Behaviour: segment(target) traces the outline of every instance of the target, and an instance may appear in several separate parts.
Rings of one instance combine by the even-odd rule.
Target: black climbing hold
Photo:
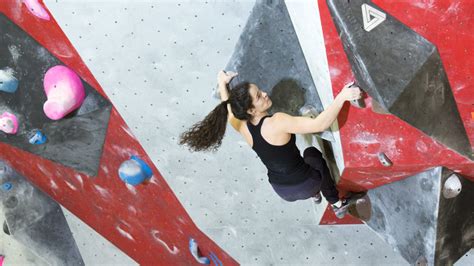
[[[3,230],[5,234],[10,235],[9,227],[8,226],[6,222],[7,221],[4,221],[3,226]]]

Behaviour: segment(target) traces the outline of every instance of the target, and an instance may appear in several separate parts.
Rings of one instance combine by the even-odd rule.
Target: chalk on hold
[[[206,257],[201,257],[199,254],[199,250],[197,242],[193,239],[191,238],[189,242],[189,249],[191,253],[198,263],[203,264],[210,264],[210,260]]]
[[[18,81],[14,76],[14,71],[10,68],[5,68],[7,69],[0,70],[0,91],[3,91],[9,93],[15,93],[18,87]]]
[[[29,141],[30,144],[39,145],[43,144],[47,141],[47,137],[39,130],[34,130],[30,136]]]
[[[0,130],[8,134],[16,134],[18,130],[19,126],[18,120],[16,116],[15,115],[8,112],[4,112],[1,116],[0,114]]]
[[[443,196],[447,199],[453,198],[457,196],[461,193],[462,188],[462,184],[459,178],[456,174],[452,174],[445,182],[443,188]]]
[[[85,97],[85,91],[81,80],[75,72],[66,66],[59,65],[51,68],[46,72],[44,79],[44,89],[48,100],[44,104],[43,109],[47,117],[53,120],[58,120],[80,107],[84,101]]]
[[[385,155],[386,154],[382,152],[378,154],[378,158],[381,164],[386,167],[392,166],[393,164],[389,158]]]
[[[48,13],[38,0],[23,0],[23,2],[29,11],[35,16],[41,19],[46,20],[50,20],[50,17]]]
[[[120,166],[118,171],[119,173],[119,177],[126,183],[132,185],[137,185],[152,177],[153,173],[150,167],[142,160],[138,156],[133,156],[128,160],[123,162]]]

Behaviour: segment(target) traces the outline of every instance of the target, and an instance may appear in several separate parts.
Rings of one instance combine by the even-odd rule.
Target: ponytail
[[[179,144],[188,146],[191,151],[216,151],[220,146],[226,130],[228,116],[227,101],[223,101],[212,110],[202,121],[195,124],[185,132],[181,134]]]

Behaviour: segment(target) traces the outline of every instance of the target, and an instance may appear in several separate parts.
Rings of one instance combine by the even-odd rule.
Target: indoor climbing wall
[[[236,264],[234,260],[196,227],[117,111],[109,101],[103,90],[52,16],[41,1],[5,1],[0,5],[2,83],[0,105],[2,109],[1,122],[1,159],[9,171],[2,171],[2,199],[6,217],[6,224],[12,236],[29,247],[47,263],[55,264],[76,261],[78,265],[83,263],[77,248],[69,249],[51,234],[34,233],[35,228],[50,224],[51,219],[64,222],[52,232],[70,232],[60,208],[43,197],[44,201],[33,200],[41,196],[27,191],[36,191],[25,181],[19,182],[17,177],[21,175],[87,224],[140,264],[205,262],[211,260],[217,263]],[[49,245],[63,246],[51,257],[47,251],[55,249]],[[77,246],[73,239],[66,239],[72,246]],[[29,212],[38,213],[34,216]]]
[[[20,135],[0,135],[11,144],[0,143],[1,159],[64,207],[63,211],[85,265],[106,263],[187,265],[197,261],[190,252],[190,237],[196,239],[201,252],[212,264],[273,265],[303,264],[314,265],[407,265],[407,258],[385,240],[391,236],[380,229],[384,215],[377,215],[366,225],[354,217],[338,220],[325,211],[326,204],[316,205],[310,201],[284,202],[272,191],[266,176],[266,170],[242,138],[229,128],[220,150],[214,153],[192,153],[177,144],[179,134],[206,115],[218,102],[213,96],[217,72],[236,60],[233,54],[252,38],[244,34],[251,25],[256,25],[261,35],[267,57],[277,56],[273,49],[286,46],[272,46],[272,42],[291,40],[293,49],[285,59],[298,58],[293,69],[303,74],[296,80],[304,84],[299,92],[318,108],[327,107],[344,83],[352,79],[352,70],[332,16],[325,1],[166,1],[143,1],[131,3],[125,1],[89,2],[52,0],[19,2],[13,0],[1,6],[7,24],[24,32],[22,40],[37,44],[42,59],[51,67],[58,63],[70,68],[78,75],[85,92],[84,105],[59,120],[46,118],[43,108],[47,98],[56,99],[44,92],[43,78],[49,68],[32,68],[28,72],[12,71],[0,65],[6,86],[2,93],[21,104],[22,79],[19,73],[35,73],[40,76],[31,81],[33,91],[41,90],[31,112],[25,103],[22,108],[5,99],[12,113],[20,113]],[[439,168],[417,176],[418,171],[438,166],[436,159],[443,158],[450,168],[464,175],[472,168],[472,162],[391,115],[372,114],[370,98],[365,109],[346,106],[342,121],[332,127],[329,149],[334,155],[334,165],[341,173],[341,186],[346,189],[374,188],[369,194],[373,205],[386,214],[384,198],[376,195],[395,195],[402,183],[394,182],[392,186],[381,186],[400,179],[418,184],[429,175],[437,180],[412,189],[419,191],[444,183],[447,171]],[[472,144],[472,120],[466,120],[466,109],[472,99],[468,92],[452,80],[452,71],[444,57],[459,53],[458,49],[447,50],[438,44],[445,36],[428,37],[430,25],[418,24],[417,17],[429,16],[430,12],[423,13],[424,3],[400,6],[375,2],[390,15],[396,17],[438,47],[455,99],[462,98],[459,112]],[[58,144],[54,148],[72,151],[83,148],[82,154],[56,157],[53,149],[49,156],[41,156],[57,138],[61,126],[78,139],[64,138],[66,148]],[[106,130],[101,139],[84,137],[89,132],[103,132],[104,122],[96,122],[97,130],[82,130],[74,120],[95,122],[93,113],[108,113]],[[1,53],[1,62],[22,60],[22,44]],[[262,88],[272,88],[281,76],[261,77],[255,72]],[[41,143],[41,136],[34,129],[39,129],[49,142],[32,147],[24,137],[33,137]],[[381,149],[392,162],[392,168],[383,167],[376,156]],[[275,12],[278,16],[265,16],[260,29],[256,11]],[[472,252],[464,255],[455,265],[472,265]],[[284,28],[286,38],[279,38],[273,23]],[[80,143],[87,143],[93,157],[84,156],[86,148]],[[394,216],[403,215],[405,210],[394,207]],[[307,145],[298,137],[300,151]],[[259,64],[258,56],[253,56],[253,67]],[[430,195],[439,196],[442,191],[434,189]],[[77,111],[86,106],[89,102],[89,112]],[[449,6],[440,6],[438,12],[449,10]],[[109,241],[125,253],[108,246]],[[279,61],[268,60],[269,68]],[[404,10],[413,10],[414,14],[404,15]],[[280,74],[285,70],[274,65]],[[39,54],[29,51],[33,58]],[[13,185],[8,193],[15,193]],[[422,149],[416,153],[412,147]]]
[[[179,134],[190,125],[203,118],[218,102],[211,96],[216,84],[216,72],[226,66],[255,5],[255,1],[159,1],[130,5],[124,2],[110,3],[90,3],[86,6],[68,1],[45,1],[47,5],[69,39],[74,45],[134,134],[143,146],[197,226],[242,265],[263,265],[274,264],[285,265],[289,263],[328,264],[348,263],[354,260],[361,262],[403,264],[403,259],[365,226],[353,225],[346,227],[318,225],[325,205],[315,206],[309,201],[289,203],[283,201],[276,196],[268,183],[265,170],[252,151],[237,134],[229,130],[220,150],[215,153],[191,153],[185,148],[177,145]],[[125,66],[111,69],[112,64]],[[378,247],[378,252],[374,254],[373,247]]]
[[[472,199],[474,195],[473,187],[474,175],[473,147],[474,131],[472,116],[474,99],[474,93],[469,88],[473,71],[467,55],[473,47],[469,26],[472,10],[471,5],[460,1],[433,1],[429,3],[388,3],[380,1],[329,1],[319,1],[321,18],[334,93],[338,93],[344,83],[354,79],[367,94],[363,102],[356,108],[346,108],[338,118],[345,164],[339,186],[348,190],[369,190],[364,217],[368,225],[383,237],[411,264],[424,263],[441,265],[454,263],[472,248],[472,235],[474,231]],[[393,204],[393,208],[386,208],[387,204]],[[330,220],[328,212],[325,220]]]
[[[465,6],[458,2],[440,1],[430,4],[407,3],[398,5],[374,1],[375,5],[387,13],[386,25],[392,22],[393,26],[380,27],[380,30],[388,30],[387,34],[394,37],[411,34],[422,41],[430,42],[437,47],[441,58],[433,64],[443,64],[456,103],[447,102],[449,92],[433,92],[421,90],[420,96],[412,95],[414,103],[408,102],[413,105],[419,102],[415,97],[434,99],[433,102],[423,103],[427,110],[423,112],[414,111],[417,120],[441,123],[455,122],[459,115],[462,122],[455,125],[462,134],[451,142],[464,144],[460,149],[436,140],[435,133],[425,131],[395,115],[381,114],[372,110],[372,95],[381,95],[366,88],[366,108],[355,108],[345,109],[339,122],[346,166],[348,174],[343,186],[353,189],[362,188],[369,189],[385,183],[388,179],[394,181],[434,166],[445,165],[460,173],[470,177],[474,176],[472,156],[473,133],[472,106],[474,95],[467,87],[471,80],[472,68],[466,66],[472,65],[466,57],[471,44],[469,34],[459,34],[468,30],[466,23],[460,23],[454,18],[469,20],[471,11],[469,4]],[[349,27],[343,25],[351,23],[352,16],[357,17],[362,25],[361,6],[366,1],[349,1],[354,5],[352,14],[344,16],[341,12],[347,7],[336,5],[332,2],[319,1],[320,9],[334,94],[338,92],[344,83],[355,78],[364,90],[360,74],[352,74],[351,67],[355,64],[348,61],[346,54],[355,51],[367,53],[369,42],[363,42],[364,38],[373,38],[372,42],[391,42],[389,37],[383,38],[379,35],[386,32],[371,31],[372,35],[347,32],[343,33],[340,39],[335,25],[349,32]],[[385,54],[378,54],[382,57],[377,59],[377,51],[372,49],[373,57],[363,58],[369,75],[384,75],[369,67],[381,67],[385,61],[399,59],[401,68],[406,60],[414,60],[415,51],[405,54],[393,55],[384,50]],[[442,113],[436,117],[423,117],[423,114],[430,115],[437,110],[431,109],[437,98],[443,98],[447,100],[436,106],[447,112],[453,112],[442,108],[457,110],[450,122]],[[390,168],[383,167],[378,158],[378,153],[383,153],[394,163]],[[445,131],[441,133],[445,138],[456,137],[453,127],[445,124]],[[433,88],[438,86],[416,81],[419,87]],[[437,16],[429,16],[425,8],[430,8]],[[378,96],[393,101],[395,96]],[[388,77],[384,82],[394,85]],[[454,38],[460,46],[452,45]],[[359,27],[359,32],[367,32]],[[409,83],[410,79],[406,78],[405,84]],[[348,43],[347,39],[352,39],[352,43]],[[333,16],[329,11],[332,6]],[[435,49],[430,45],[430,51]],[[369,179],[366,174],[372,174]],[[404,50],[403,46],[397,48]],[[438,129],[433,126],[433,131]]]

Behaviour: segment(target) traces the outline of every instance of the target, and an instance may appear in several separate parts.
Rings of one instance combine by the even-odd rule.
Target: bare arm
[[[337,117],[346,100],[351,100],[358,99],[362,96],[359,87],[351,87],[351,84],[347,84],[343,89],[336,97],[332,104],[328,106],[328,108],[315,118],[303,117],[300,116],[296,117],[283,113],[277,113],[273,116],[277,119],[278,123],[276,123],[277,130],[287,133],[305,134],[312,133],[321,132],[330,127]]]
[[[221,101],[225,101],[228,100],[229,96],[229,93],[227,87],[227,83],[224,81],[220,81],[218,85],[219,94],[220,94]]]
[[[226,73],[222,71],[218,73],[218,88],[221,100],[221,101],[225,101],[228,100],[229,96],[227,85],[230,81],[232,77],[236,75],[235,73]],[[228,116],[228,121],[232,126],[235,130],[240,132],[243,124],[241,120],[237,119],[233,114],[231,109],[230,104],[227,104]]]

